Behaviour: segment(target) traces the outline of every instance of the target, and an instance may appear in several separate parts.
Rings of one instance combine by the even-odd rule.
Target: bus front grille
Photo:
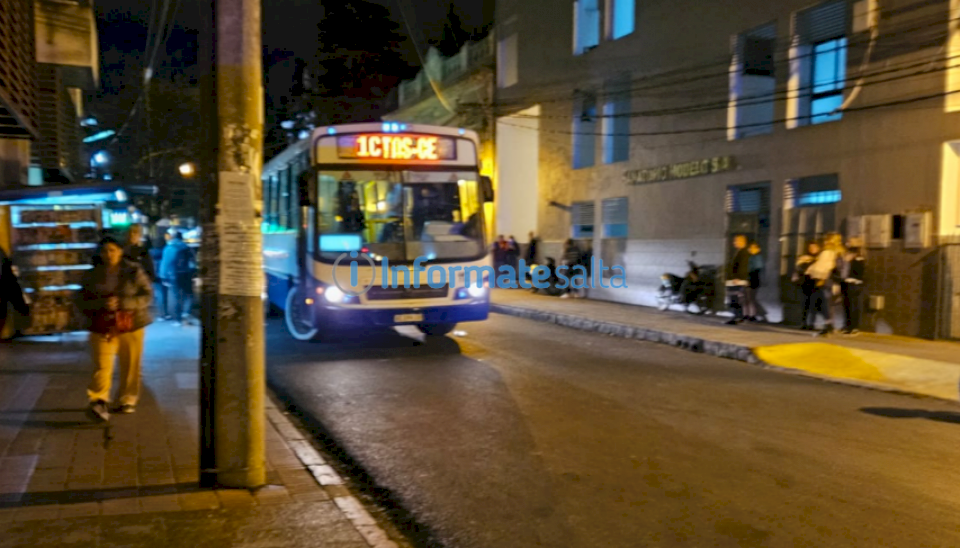
[[[426,285],[419,287],[381,287],[374,284],[366,294],[366,300],[392,300],[415,299],[428,299],[447,298],[450,287],[432,288]]]

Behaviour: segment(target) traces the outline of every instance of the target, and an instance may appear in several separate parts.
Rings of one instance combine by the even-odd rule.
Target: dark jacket
[[[727,265],[725,276],[727,281],[738,280],[745,281],[749,280],[749,267],[750,253],[745,247],[744,249],[737,250]]]
[[[535,264],[537,255],[537,249],[539,241],[538,239],[534,237],[530,241],[526,250],[526,254],[525,258],[528,265]]]
[[[118,284],[115,294],[109,295],[100,293],[97,287],[104,279],[106,272],[106,267],[101,263],[86,272],[81,283],[80,299],[78,304],[80,308],[91,322],[96,316],[107,312],[106,302],[107,298],[114,296],[119,299],[119,309],[133,312],[133,329],[138,330],[152,323],[149,307],[152,301],[152,284],[140,265],[125,258],[121,263],[118,278]]]
[[[18,280],[13,270],[13,263],[0,249],[0,318],[5,318],[7,311],[7,303],[10,303],[17,312],[24,316],[29,316],[29,308]]]
[[[172,239],[166,246],[163,251],[160,272],[160,278],[168,283],[183,282],[193,277],[195,261],[192,250],[182,240],[176,239]]]
[[[581,259],[581,253],[579,248],[575,244],[564,248],[564,252],[563,261],[567,266],[571,266],[579,264]]]
[[[151,251],[147,246],[140,244],[130,245],[126,248],[124,257],[129,260],[138,263],[151,281],[156,281],[157,275]]]

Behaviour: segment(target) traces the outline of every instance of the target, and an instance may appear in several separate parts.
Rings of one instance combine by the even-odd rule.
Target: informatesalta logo
[[[589,267],[581,264],[549,266],[545,265],[529,265],[521,258],[515,267],[508,264],[498,267],[430,264],[427,257],[417,257],[411,265],[391,265],[386,257],[378,264],[366,254],[353,251],[340,255],[334,263],[334,285],[346,295],[355,296],[363,295],[375,285],[374,276],[361,289],[359,281],[359,266],[365,261],[374,271],[379,270],[379,288],[419,288],[425,285],[434,289],[449,287],[462,279],[466,288],[544,289],[573,290],[600,288],[623,289],[627,287],[624,267],[618,265],[606,267],[601,259],[591,258]],[[350,286],[343,285],[336,274],[340,265],[344,260],[350,263]]]

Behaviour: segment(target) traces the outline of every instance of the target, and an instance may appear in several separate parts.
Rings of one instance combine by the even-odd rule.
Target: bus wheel
[[[317,340],[318,329],[313,326],[310,318],[308,306],[301,292],[299,284],[291,288],[288,293],[285,305],[284,316],[287,329],[290,335],[297,340],[304,341]]]
[[[438,323],[436,324],[418,324],[417,327],[422,333],[432,336],[443,336],[453,331],[456,325],[455,323]]]

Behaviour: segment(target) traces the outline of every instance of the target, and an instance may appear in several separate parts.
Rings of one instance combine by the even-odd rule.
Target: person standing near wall
[[[725,323],[729,325],[736,325],[744,320],[745,308],[744,290],[749,287],[749,264],[750,256],[747,246],[747,239],[745,235],[739,234],[733,237],[733,245],[734,251],[726,266],[725,285],[730,298],[730,306],[734,313],[734,317]]]
[[[816,315],[818,311],[822,312],[822,305],[816,281],[809,274],[809,269],[815,262],[822,249],[818,241],[809,241],[806,246],[806,252],[797,259],[792,280],[800,289],[804,297],[801,329],[805,331],[811,331],[815,329]]]
[[[861,254],[863,243],[861,238],[851,238],[847,244],[847,250],[843,257],[840,276],[841,280],[841,290],[845,319],[844,334],[855,335],[859,333],[862,310],[862,297],[866,263],[864,258]]]
[[[763,276],[763,257],[760,253],[760,245],[755,242],[750,242],[750,246],[746,249],[750,253],[749,270],[750,285],[743,288],[744,302],[744,319],[749,322],[756,322],[760,321],[760,306],[757,300],[757,294],[760,290],[760,280]]]
[[[564,245],[562,266],[565,270],[564,275],[569,279],[574,274],[573,267],[579,264],[581,259],[581,253],[579,248],[573,239],[568,239]],[[569,298],[573,295],[574,299],[577,295],[573,293],[572,283],[568,283],[561,298]]]
[[[845,253],[840,234],[836,233],[830,233],[825,236],[823,248],[816,260],[810,267],[808,271],[810,277],[814,279],[821,294],[826,321],[824,326],[818,334],[822,336],[826,336],[834,332],[834,320],[837,310],[842,303],[841,289],[838,276],[840,264]]]
[[[532,230],[529,234],[527,249],[524,257],[528,267],[537,263],[539,240]]]

